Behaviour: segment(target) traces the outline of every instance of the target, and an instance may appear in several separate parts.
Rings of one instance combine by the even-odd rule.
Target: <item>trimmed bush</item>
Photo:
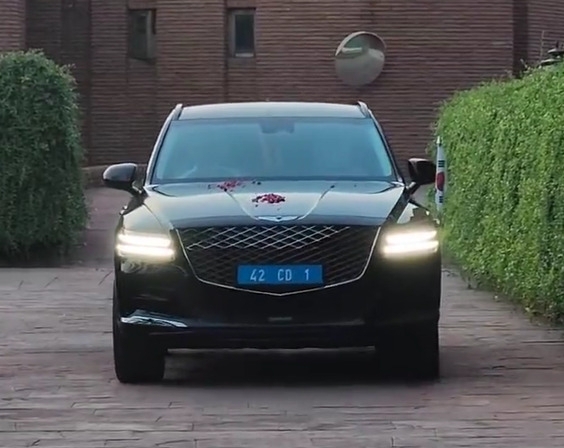
[[[0,53],[0,253],[1,257],[25,257],[66,252],[74,242],[79,231],[84,227],[87,215],[81,175],[82,148],[80,143],[79,114],[74,80],[67,68],[59,66],[38,51]]]
[[[443,139],[447,156],[448,182],[443,214],[444,234],[447,250],[466,272],[478,280],[520,301],[528,311],[556,319],[564,318],[564,64],[548,69],[534,70],[521,79],[491,82],[472,90],[459,93],[444,105],[439,116],[436,131]]]

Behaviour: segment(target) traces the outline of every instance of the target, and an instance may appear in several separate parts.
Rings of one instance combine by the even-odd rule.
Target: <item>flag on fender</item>
[[[444,196],[446,189],[446,159],[444,150],[440,136],[436,140],[436,168],[435,191],[435,202],[437,211],[441,212],[444,204]]]

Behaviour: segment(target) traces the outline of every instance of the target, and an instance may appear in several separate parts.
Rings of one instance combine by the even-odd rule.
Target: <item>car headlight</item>
[[[382,249],[383,254],[387,256],[400,256],[424,254],[435,253],[439,247],[439,242],[437,236],[437,230],[433,229],[420,229],[416,230],[393,231],[385,234]]]
[[[116,250],[119,256],[131,258],[144,258],[156,260],[171,260],[175,254],[171,238],[164,234],[157,234],[141,233],[125,231],[121,231],[117,236]]]

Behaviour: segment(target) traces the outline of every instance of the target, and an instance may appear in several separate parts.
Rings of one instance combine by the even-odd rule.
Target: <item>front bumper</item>
[[[116,260],[116,288],[119,322],[122,331],[135,335],[154,338],[168,348],[297,348],[318,347],[322,348],[371,346],[388,326],[407,325],[424,322],[437,322],[439,318],[441,279],[441,267],[440,254],[418,258],[389,261],[373,259],[361,279],[344,285],[284,296],[275,296],[228,289],[203,283],[195,278],[189,266],[182,263],[164,265],[136,263],[125,260]]]
[[[137,311],[131,315],[120,319],[121,330],[127,332],[129,336],[149,337],[163,346],[169,348],[215,349],[221,348],[234,349],[246,348],[269,349],[334,348],[373,346],[387,327],[425,323],[433,323],[439,320],[438,312],[420,313],[404,316],[400,319],[376,323],[369,325],[361,320],[350,322],[341,322],[334,324],[314,325],[296,325],[288,324],[266,325],[226,325]]]

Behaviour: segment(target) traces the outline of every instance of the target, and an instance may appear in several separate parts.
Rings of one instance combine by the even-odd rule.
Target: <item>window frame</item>
[[[156,30],[157,12],[156,8],[128,8],[127,36],[128,40],[127,54],[129,58],[137,60],[151,63],[156,60],[156,44],[157,34]],[[138,32],[136,28],[138,19],[140,14],[146,14],[145,19],[145,33]],[[143,42],[142,46],[138,47],[139,42]]]
[[[255,58],[256,54],[256,25],[255,21],[256,17],[256,8],[252,7],[236,7],[227,9],[227,35],[229,56],[232,58],[245,59]],[[252,16],[253,47],[251,52],[241,52],[237,50],[236,33],[237,35],[236,21],[238,16]]]

